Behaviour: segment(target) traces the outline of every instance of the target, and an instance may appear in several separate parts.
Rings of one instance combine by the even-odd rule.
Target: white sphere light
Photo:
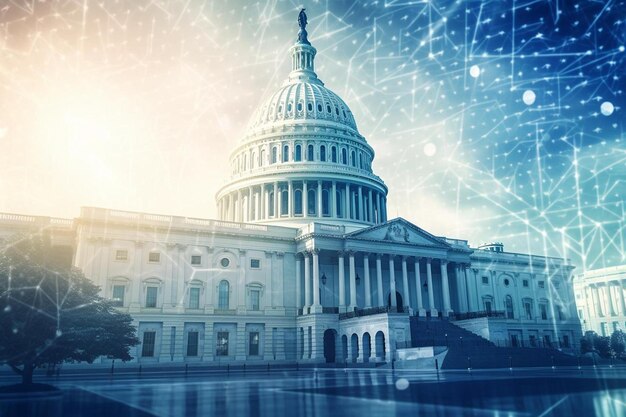
[[[615,109],[613,104],[611,102],[607,101],[606,101],[602,103],[600,107],[601,112],[604,116],[608,116],[612,115]]]
[[[425,155],[431,157],[435,155],[437,151],[437,149],[435,144],[429,142],[424,145],[423,151]]]
[[[478,78],[480,75],[481,70],[480,69],[478,65],[475,65],[471,66],[469,71],[470,75],[474,78]]]
[[[399,378],[395,383],[396,389],[401,390],[406,390],[409,386],[409,382],[407,379],[403,378]]]
[[[536,99],[536,95],[533,90],[526,90],[523,94],[522,99],[525,104],[529,106],[533,104],[535,104],[534,103]]]

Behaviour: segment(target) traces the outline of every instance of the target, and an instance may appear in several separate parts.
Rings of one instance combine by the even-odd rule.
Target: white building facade
[[[584,331],[594,331],[602,336],[609,336],[616,330],[624,330],[626,326],[626,265],[617,266],[587,271],[574,277],[574,286],[578,314]]]
[[[252,363],[261,361],[320,362],[388,362],[398,347],[411,345],[410,317],[449,319],[490,340],[569,347],[581,337],[572,288],[572,267],[567,260],[504,252],[502,244],[490,244],[474,250],[463,240],[435,236],[401,218],[387,220],[387,185],[371,171],[375,152],[358,131],[352,112],[342,99],[325,87],[314,71],[315,50],[303,35],[290,50],[293,68],[285,84],[259,107],[244,138],[231,155],[231,181],[217,193],[219,221],[83,207],[78,218],[71,220],[0,214],[0,234],[44,228],[55,237],[59,245],[71,248],[72,262],[101,287],[103,296],[112,299],[134,318],[141,342],[133,355],[139,363],[160,362]]]

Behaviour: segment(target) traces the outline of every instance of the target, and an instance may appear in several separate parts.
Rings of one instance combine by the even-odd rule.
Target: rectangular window
[[[112,300],[115,306],[118,307],[123,307],[124,305],[125,287],[124,285],[114,285],[113,288],[112,296]]]
[[[189,293],[189,308],[192,309],[196,309],[200,308],[200,288],[190,288]]]
[[[557,310],[557,314],[558,320],[563,320],[565,319],[562,307],[561,305],[558,305],[556,306]]]
[[[489,284],[489,280],[488,276],[483,276],[482,279],[482,283],[485,284]]]
[[[485,301],[484,303],[485,307],[485,311],[488,313],[491,313],[492,309],[492,305],[491,301]]]
[[[192,255],[191,258],[191,265],[201,265],[201,255]]]
[[[565,348],[569,348],[570,346],[569,336],[567,335],[563,335],[563,347]]]
[[[540,304],[541,318],[543,320],[547,320],[547,305],[545,304]]]
[[[146,331],[143,335],[142,353],[141,356],[144,357],[154,357],[155,351],[155,347],[156,331]]]
[[[530,302],[526,302],[525,304],[524,302],[524,306],[526,317],[526,319],[532,319],[532,313],[531,304]]]
[[[529,287],[529,281],[525,279],[521,282],[523,282],[523,287]]]
[[[254,311],[258,311],[260,308],[260,291],[258,290],[252,290],[250,291],[251,303],[251,309]]]
[[[544,347],[551,347],[551,340],[550,335],[544,335]]]
[[[260,267],[260,260],[258,259],[251,259],[250,262],[250,268],[255,269],[261,268]]]
[[[529,338],[530,346],[532,347],[536,347],[537,345],[537,339],[535,335],[530,335]]]
[[[250,332],[249,335],[249,355],[252,356],[258,356],[259,354],[259,332]]]
[[[115,259],[117,261],[126,261],[128,258],[128,251],[126,250],[116,250],[116,254]]]
[[[146,307],[149,308],[156,308],[157,304],[157,299],[158,287],[147,287],[146,292]]]
[[[149,255],[149,262],[153,262],[156,263],[160,262],[160,253],[158,252],[150,252]]]
[[[187,356],[191,356],[193,357],[198,356],[198,347],[199,333],[196,331],[190,331],[189,333],[188,331],[187,342]]]
[[[217,335],[217,341],[216,356],[228,356],[228,352],[229,334],[228,332],[218,332]]]
[[[538,287],[541,288],[545,288],[545,284],[544,281],[538,281]]]

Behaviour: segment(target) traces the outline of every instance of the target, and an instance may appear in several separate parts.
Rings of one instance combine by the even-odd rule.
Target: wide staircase
[[[440,369],[466,369],[470,367],[474,369],[521,367],[575,366],[579,364],[584,365],[592,364],[590,359],[569,355],[555,349],[547,348],[501,347],[496,346],[492,342],[462,328],[445,319],[430,319],[415,317],[411,317],[410,321],[411,329],[411,347],[436,346],[448,346],[448,351]]]

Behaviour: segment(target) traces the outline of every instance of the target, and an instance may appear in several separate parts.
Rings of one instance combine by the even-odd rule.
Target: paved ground
[[[266,371],[224,371],[177,373],[166,372],[117,374],[113,377],[106,374],[67,373],[59,378],[40,378],[39,382],[53,383],[62,388],[62,393],[54,397],[32,399],[0,399],[0,417],[61,416],[117,417],[242,416],[359,416],[489,416],[493,417],[546,416],[626,417],[626,368],[547,369],[460,371],[435,372],[429,371],[395,371],[376,369],[342,369]],[[3,378],[4,383],[12,383],[11,378]]]

